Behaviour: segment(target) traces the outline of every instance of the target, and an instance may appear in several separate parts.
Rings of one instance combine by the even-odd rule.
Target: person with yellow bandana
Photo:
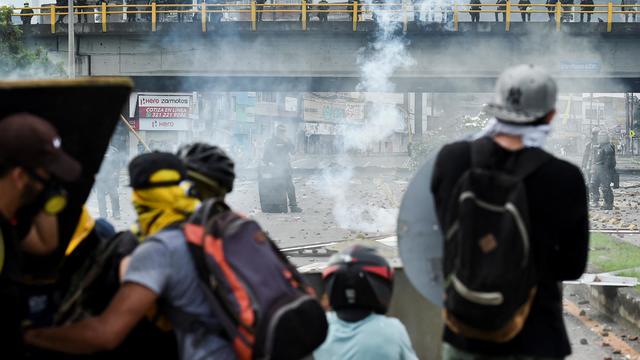
[[[200,283],[180,225],[196,208],[199,202],[184,185],[186,170],[179,158],[174,154],[156,152],[141,155],[133,159],[129,166],[130,183],[133,190],[132,200],[138,216],[139,235],[145,240],[135,250],[125,270],[122,285],[105,311],[101,314],[70,325],[54,328],[30,330],[25,335],[25,342],[34,346],[68,353],[83,354],[114,348],[119,345],[136,324],[160,301],[162,305],[159,311],[171,321],[176,334],[180,358],[184,360],[203,359],[236,359],[231,343],[221,334],[221,325],[208,304],[206,291]],[[199,321],[186,323],[179,320],[185,318],[185,313]]]

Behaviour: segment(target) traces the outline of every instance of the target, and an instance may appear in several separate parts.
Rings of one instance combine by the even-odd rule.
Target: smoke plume
[[[355,169],[353,161],[348,154],[365,152],[374,144],[385,139],[404,126],[404,114],[394,105],[374,100],[367,112],[365,124],[361,127],[345,128],[342,135],[346,154],[338,159],[338,166],[324,171],[325,188],[334,201],[333,213],[337,223],[340,227],[359,231],[388,233],[393,231],[398,209],[381,207],[376,204],[368,203],[369,199],[360,199],[349,196]],[[390,80],[396,71],[409,67],[415,62],[409,54],[406,47],[407,43],[399,31],[401,24],[393,13],[381,11],[374,6],[375,16],[379,30],[369,47],[360,49],[358,59],[361,70],[361,80],[356,90],[378,97],[395,90],[395,86]]]

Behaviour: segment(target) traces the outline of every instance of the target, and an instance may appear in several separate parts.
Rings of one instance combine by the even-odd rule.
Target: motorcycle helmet
[[[369,309],[376,313],[382,314],[386,313],[390,303],[393,287],[393,270],[387,261],[372,248],[356,245],[332,256],[327,267],[322,274],[331,307],[335,310],[354,308]]]

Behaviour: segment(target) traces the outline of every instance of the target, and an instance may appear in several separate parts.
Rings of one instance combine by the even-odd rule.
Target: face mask
[[[34,197],[33,201],[26,201],[25,204],[35,212],[43,211],[50,215],[57,215],[66,208],[67,202],[67,193],[59,184],[52,180],[47,180],[32,172],[30,172],[30,176],[43,185],[43,189]],[[34,186],[31,186],[31,190],[25,190],[25,192],[32,196],[35,191]]]

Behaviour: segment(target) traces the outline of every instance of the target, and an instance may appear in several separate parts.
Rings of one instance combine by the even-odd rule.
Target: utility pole
[[[625,93],[625,106],[626,110],[625,127],[625,132],[624,136],[625,142],[625,149],[629,149],[630,141],[631,119],[631,93]]]
[[[591,93],[590,96],[590,103],[589,122],[589,131],[588,129],[589,138],[591,138],[591,135],[590,135],[593,131],[593,118],[594,114],[593,99],[593,93]]]
[[[76,71],[75,66],[75,35],[74,24],[75,20],[74,11],[74,0],[68,0],[68,14],[67,18],[68,22],[68,74],[69,78],[75,78]]]
[[[423,130],[422,126],[423,114],[423,93],[419,91],[415,93],[414,98],[415,102],[414,103],[414,122],[415,136],[418,140],[416,141],[421,141],[422,137]]]

